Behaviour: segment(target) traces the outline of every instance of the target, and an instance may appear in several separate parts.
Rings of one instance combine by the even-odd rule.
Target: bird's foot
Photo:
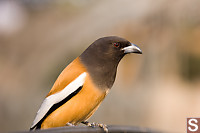
[[[66,126],[75,126],[75,125],[71,123],[67,123]]]
[[[84,121],[80,123],[84,124],[89,127],[93,127],[93,128],[97,126],[98,127],[102,128],[106,133],[108,133],[108,129],[106,124],[94,123],[96,122],[91,123],[87,121]]]

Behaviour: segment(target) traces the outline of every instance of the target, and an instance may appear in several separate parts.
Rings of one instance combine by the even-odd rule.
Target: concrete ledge
[[[97,127],[91,128],[93,127],[81,126],[65,126],[67,127],[62,127],[54,128],[43,130],[37,130],[31,131],[17,132],[20,133],[81,133],[79,132],[86,133],[104,133],[104,130],[101,128]],[[158,131],[152,130],[148,128],[144,128],[131,126],[124,126],[112,125],[108,125],[108,129],[109,133],[120,133],[118,132],[123,133],[156,133],[154,132],[158,133]]]

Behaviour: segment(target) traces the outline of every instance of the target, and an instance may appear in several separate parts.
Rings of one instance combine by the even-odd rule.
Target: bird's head
[[[85,51],[82,55],[83,56],[87,57],[88,59],[93,58],[101,63],[111,62],[115,63],[119,63],[119,62],[126,54],[133,53],[142,54],[142,52],[140,48],[136,45],[123,38],[115,36],[110,36],[108,37],[104,37],[97,40],[90,45]]]
[[[99,39],[94,42],[81,54],[80,58],[82,62],[86,67],[88,71],[93,78],[94,82],[103,88],[111,88],[114,82],[118,65],[120,61],[126,54],[133,53],[142,54],[142,52],[140,48],[134,44],[130,43],[128,40],[115,36],[110,36],[108,37],[104,37]]]

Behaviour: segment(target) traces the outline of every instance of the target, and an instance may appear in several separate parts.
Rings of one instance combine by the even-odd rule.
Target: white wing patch
[[[86,72],[83,73],[73,81],[69,84],[61,91],[52,95],[51,95],[46,98],[45,99],[42,104],[36,115],[36,117],[31,127],[32,128],[41,120],[54,104],[58,103],[74,92],[80,87],[83,86],[84,82],[85,82]]]

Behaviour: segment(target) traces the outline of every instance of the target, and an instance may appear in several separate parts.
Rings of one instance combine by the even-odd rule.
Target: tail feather
[[[36,130],[41,129],[41,123],[37,123],[39,124],[34,125],[36,126],[30,127],[30,131],[34,130],[35,129]]]

